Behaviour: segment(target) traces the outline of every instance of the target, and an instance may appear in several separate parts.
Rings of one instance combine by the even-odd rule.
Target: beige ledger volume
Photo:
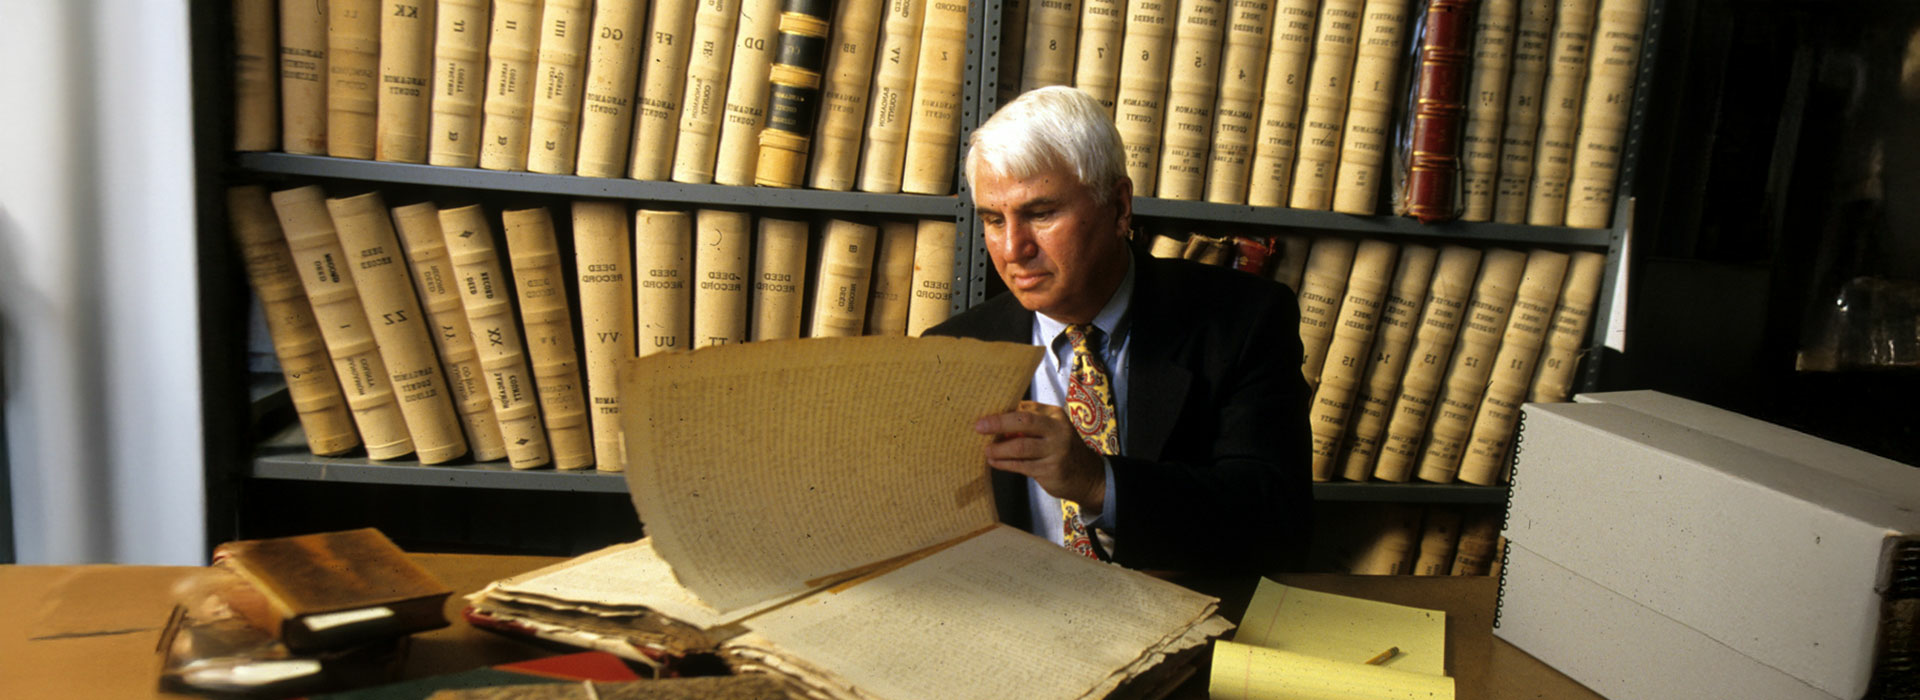
[[[1496,249],[1487,254],[1468,309],[1463,319],[1454,350],[1438,398],[1432,405],[1425,448],[1417,453],[1420,470],[1415,475],[1422,480],[1444,483],[1453,481],[1459,455],[1484,391],[1519,289],[1529,270],[1540,276],[1554,265],[1543,256],[1531,256],[1513,251]],[[1553,289],[1557,291],[1559,279],[1554,274]],[[1560,275],[1564,270],[1564,256],[1559,262]]]
[[[1218,96],[1214,112],[1214,128],[1206,179],[1206,201],[1237,204],[1245,202],[1248,189],[1248,174],[1254,151],[1254,139],[1264,82],[1272,20],[1269,0],[1229,0],[1220,66]]]
[[[1351,411],[1337,456],[1338,472],[1343,480],[1366,481],[1372,474],[1380,440],[1388,421],[1420,319],[1419,314],[1425,302],[1436,264],[1443,254],[1428,246],[1409,245],[1402,248],[1376,331],[1375,345],[1357,396],[1351,403]],[[1454,261],[1464,254],[1471,254],[1471,260],[1477,262],[1478,252],[1450,245],[1444,255],[1448,265],[1458,265]]]
[[[867,105],[869,89],[875,70],[875,54],[879,41],[879,25],[883,12],[881,2],[842,2],[831,24],[831,40],[829,44],[813,141],[814,153],[809,172],[810,187],[843,192],[852,189],[857,179],[861,139],[868,113]]]
[[[550,213],[544,208],[502,211],[502,221],[526,342],[528,356],[555,467],[564,470],[583,468],[593,464],[593,449],[581,378],[580,359],[573,340],[571,317],[556,236]]]
[[[1461,219],[1465,221],[1489,221],[1492,216],[1495,177],[1499,163],[1501,129],[1505,116],[1508,81],[1512,66],[1520,0],[1487,0],[1477,14],[1470,78],[1467,92],[1465,125],[1462,131],[1461,184],[1465,204]],[[1551,0],[1526,0],[1530,5]]]
[[[904,166],[906,135],[914,104],[914,81],[918,68],[920,35],[922,31],[925,3],[908,0],[893,0],[887,3],[887,11],[881,27],[881,45],[873,82],[873,93],[863,141],[858,188],[863,191],[888,193],[899,192]]]
[[[270,151],[278,148],[281,135],[278,92],[281,79],[277,46],[274,0],[233,0],[234,56],[233,78],[234,100],[234,151]]]
[[[1123,32],[1122,53],[1119,69],[1115,120],[1126,154],[1126,168],[1136,194],[1143,196],[1155,190],[1166,93],[1170,65],[1176,0],[1134,0],[1129,3]]]
[[[1323,365],[1309,410],[1313,479],[1327,482],[1333,478],[1335,456],[1348,421],[1353,398],[1363,376],[1393,271],[1397,249],[1394,244],[1376,240],[1367,240],[1359,242]]]
[[[1588,70],[1588,63],[1593,40],[1594,0],[1563,0],[1559,4],[1549,56],[1548,70],[1541,106],[1541,123],[1536,145],[1535,161],[1527,208],[1527,223],[1539,226],[1558,226],[1564,223],[1568,183],[1571,175],[1572,157]]]
[[[383,4],[380,28],[379,61],[380,82],[376,116],[376,160],[424,164],[428,150],[428,134],[434,58],[434,4],[425,2]]]
[[[1361,23],[1361,0],[1325,0],[1317,25],[1307,91],[1289,197],[1290,207],[1326,210],[1330,204]]]
[[[713,180],[717,184],[740,186],[752,185],[757,166],[759,129],[765,122],[773,50],[777,43],[780,0],[744,0],[737,28],[723,117],[720,129]]]
[[[329,80],[326,94],[327,110],[328,156],[367,159],[374,156],[379,70],[380,3],[374,0],[332,0],[328,5],[328,60]]]
[[[398,398],[418,458],[422,464],[439,464],[468,452],[457,413],[404,261],[404,256],[391,223],[389,210],[377,191],[356,196],[326,200],[372,332]]]
[[[476,462],[496,461],[506,457],[506,448],[494,410],[485,376],[457,284],[457,275],[448,256],[437,207],[430,201],[393,208],[392,212],[395,229],[408,259],[415,290],[424,309],[454,402],[466,431],[470,453]]]
[[[1480,250],[1449,245],[1442,251],[1434,271],[1412,347],[1406,355],[1405,367],[1378,444],[1373,476],[1384,481],[1403,482],[1410,478],[1433,400],[1438,391],[1451,355],[1483,256]],[[1508,251],[1500,265],[1516,267],[1524,261],[1524,256]]]
[[[252,288],[261,303],[264,319],[293,404],[302,426],[310,449],[315,455],[337,455],[361,444],[300,278],[301,274],[293,259],[265,189],[258,186],[230,187],[227,198],[233,238],[238,242]]]
[[[888,220],[880,224],[865,331],[866,335],[905,335],[914,263],[916,223],[909,220]]]
[[[384,364],[371,331],[340,242],[318,185],[271,193],[271,199],[294,260],[347,401],[370,458],[377,460],[393,459],[413,452],[413,444]]]
[[[708,183],[713,181],[718,138],[728,90],[731,57],[741,0],[697,0],[679,116],[679,132],[675,141],[671,177],[675,182]]]
[[[834,218],[828,222],[823,236],[818,271],[814,276],[815,286],[810,337],[859,336],[863,328],[877,235],[877,227]]]
[[[1381,190],[1384,169],[1390,142],[1391,118],[1401,97],[1397,80],[1403,58],[1408,14],[1408,0],[1367,0],[1360,29],[1335,182],[1333,209],[1342,213],[1368,215],[1375,213]]]
[[[1217,95],[1220,56],[1227,4],[1225,0],[1182,0],[1175,24],[1158,179],[1154,194],[1167,199],[1196,200],[1203,197],[1213,129],[1213,110]]]
[[[1520,404],[1524,402],[1544,340],[1549,331],[1555,305],[1569,262],[1568,254],[1536,250],[1530,257],[1528,269],[1523,279],[1465,446],[1460,448],[1458,479],[1468,483],[1488,485],[1500,480],[1504,465],[1502,461],[1517,424]]]
[[[807,221],[780,219],[762,216],[757,223],[758,228],[753,259],[754,283],[751,295],[752,320],[748,335],[751,342],[801,337],[801,325],[806,289],[806,275],[809,235]]]
[[[1573,158],[1572,174],[1568,194],[1566,225],[1574,227],[1601,228],[1608,225],[1614,206],[1614,200],[1647,12],[1647,0],[1602,0],[1592,46],[1592,61]]]
[[[1590,325],[1605,269],[1606,255],[1597,252],[1581,251],[1572,254],[1566,279],[1529,393],[1528,400],[1535,402],[1560,402],[1568,399],[1579,357],[1585,349],[1582,345]]]
[[[1257,206],[1284,206],[1287,200],[1299,134],[1299,125],[1318,12],[1318,0],[1277,0],[1270,34],[1263,94],[1260,105],[1248,186],[1247,203]]]
[[[592,20],[588,0],[546,0],[543,8],[528,140],[527,169],[533,172],[556,174],[574,173],[578,143],[578,130],[586,65],[586,55]]]
[[[638,355],[645,356],[661,352],[691,349],[693,226],[692,217],[688,212],[644,210],[635,212],[635,229],[636,327],[639,344]]]
[[[1078,0],[1042,0],[1028,5],[1026,9],[1026,34],[1021,74],[1018,78],[1020,92],[1026,92],[1038,88],[1071,83],[1073,76],[1079,15]],[[1015,45],[1007,45],[1001,50],[1021,50]],[[1003,76],[1002,80],[1012,80],[1015,76]]]
[[[967,3],[963,0],[930,0],[923,23],[921,49],[915,83],[915,108],[908,127],[902,190],[909,193],[939,195],[952,193],[958,147],[962,95],[961,91],[966,49]]]
[[[628,177],[644,180],[666,180],[670,176],[681,116],[681,102],[686,81],[696,4],[685,0],[653,0],[647,30],[648,40],[645,50],[639,90],[639,107],[634,120]]]
[[[488,45],[488,67],[483,105],[482,140],[479,165],[485,169],[517,171],[526,169],[527,143],[535,80],[534,71],[538,52],[541,4],[538,0],[495,0]]]
[[[646,0],[598,0],[593,8],[593,31],[589,39],[587,66],[584,80],[575,174],[592,177],[622,177],[628,168],[632,125],[637,106],[636,93],[641,63],[641,51],[645,42]]]
[[[914,270],[911,284],[912,296],[909,307],[906,335],[918,337],[927,329],[947,319],[951,313],[957,225],[953,220],[923,219],[918,223],[915,239]]]
[[[485,95],[486,51],[489,6],[487,0],[441,0],[435,15],[436,24],[428,133],[428,164],[455,167],[475,167],[479,160],[482,104]]]
[[[323,155],[327,152],[327,87],[330,76],[327,57],[328,45],[327,23],[328,17],[325,4],[304,0],[280,0],[279,14],[280,100],[283,151],[294,154]]]
[[[1324,363],[1357,245],[1354,240],[1336,236],[1327,236],[1315,239],[1308,255],[1298,294],[1301,311],[1300,335],[1304,353],[1302,371],[1310,389],[1317,386]]]
[[[440,211],[441,225],[450,260],[457,276],[456,287],[460,291],[471,334],[487,379],[488,391],[505,442],[510,466],[516,470],[544,466],[550,462],[549,444],[541,421],[538,399],[511,303],[511,283],[502,270],[492,228],[483,209],[478,204]]]
[[[746,281],[750,273],[749,256],[752,247],[751,216],[746,212],[709,209],[701,209],[695,215],[693,275],[697,283],[693,291],[692,347],[696,349],[713,345],[741,343],[747,340],[747,304],[749,297]]]
[[[620,420],[622,398],[619,389],[618,367],[635,355],[634,293],[628,219],[624,203],[613,201],[575,200],[572,206],[573,232],[591,428],[594,439],[595,463],[601,471],[624,471],[628,462]]]

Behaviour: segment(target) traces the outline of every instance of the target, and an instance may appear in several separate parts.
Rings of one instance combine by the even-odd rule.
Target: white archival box
[[[1505,535],[1509,547],[1496,634],[1603,695],[1622,697],[1859,698],[1866,692],[1877,654],[1889,568],[1895,553],[1920,551],[1920,469],[1727,411],[1656,392],[1582,394],[1575,403],[1525,404]]]

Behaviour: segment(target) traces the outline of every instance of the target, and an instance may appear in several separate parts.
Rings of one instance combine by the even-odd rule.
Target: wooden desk
[[[178,698],[156,690],[160,659],[154,651],[171,606],[170,587],[197,568],[136,566],[0,566],[0,608],[9,616],[0,626],[0,698]],[[1487,578],[1415,577],[1372,577],[1304,574],[1275,577],[1290,585],[1448,611],[1449,666],[1458,678],[1459,699],[1596,698],[1600,697],[1490,634],[1495,581]],[[419,677],[555,654],[549,649],[471,628],[459,617],[465,595],[496,579],[560,561],[551,557],[415,554],[416,559],[457,592],[446,604],[451,627],[415,636],[404,674]],[[1252,581],[1179,581],[1223,599],[1223,614],[1238,620],[1252,591]],[[1182,689],[1182,697],[1204,697],[1204,677]]]

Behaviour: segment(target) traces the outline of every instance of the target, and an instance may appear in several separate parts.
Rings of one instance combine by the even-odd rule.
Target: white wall
[[[204,497],[191,124],[187,0],[0,0],[0,82],[10,94],[0,105],[0,355],[4,356],[4,423],[11,475],[16,554],[21,563],[106,562],[204,564]]]

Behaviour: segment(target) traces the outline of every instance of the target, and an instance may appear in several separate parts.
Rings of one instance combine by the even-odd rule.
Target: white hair
[[[1089,186],[1096,201],[1103,206],[1112,202],[1117,184],[1126,177],[1125,158],[1122,141],[1114,123],[1094,98],[1077,89],[1065,86],[1052,86],[1028,91],[1001,108],[971,133],[965,163],[965,175],[970,184],[981,167],[1004,176],[1023,179],[1060,166],[1074,173],[1082,184]]]

